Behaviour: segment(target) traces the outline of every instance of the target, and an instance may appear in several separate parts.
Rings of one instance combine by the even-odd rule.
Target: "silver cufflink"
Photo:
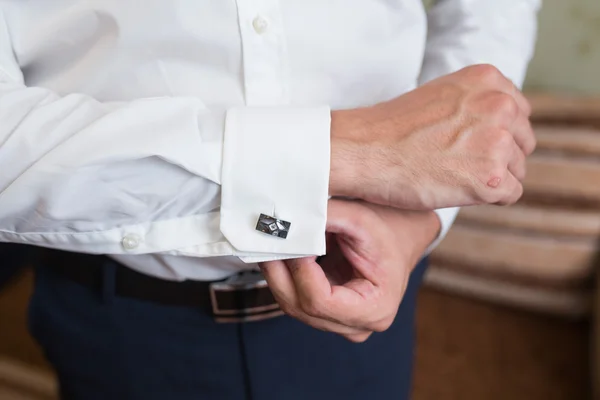
[[[285,239],[288,235],[291,224],[290,222],[275,218],[264,214],[260,214],[256,227],[256,230],[270,235]]]

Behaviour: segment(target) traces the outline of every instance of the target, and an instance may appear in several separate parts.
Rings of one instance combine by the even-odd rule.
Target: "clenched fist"
[[[393,100],[370,107],[332,112],[332,147],[330,193],[335,196],[349,196],[375,203],[413,210],[429,210],[437,208],[483,204],[510,204],[519,200],[523,190],[521,183],[525,175],[525,157],[534,151],[536,142],[529,120],[531,109],[526,99],[514,85],[495,68],[489,65],[476,65],[437,79]]]

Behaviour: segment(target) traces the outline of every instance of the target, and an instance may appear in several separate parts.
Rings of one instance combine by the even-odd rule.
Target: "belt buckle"
[[[269,289],[266,281],[261,273],[256,271],[247,271],[231,277],[223,281],[210,283],[209,289],[213,314],[215,321],[219,323],[230,323],[259,321],[274,318],[283,315],[283,311],[280,308]]]

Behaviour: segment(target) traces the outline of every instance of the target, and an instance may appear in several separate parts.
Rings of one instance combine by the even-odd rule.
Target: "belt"
[[[220,323],[257,321],[273,318],[283,314],[261,273],[253,271],[244,272],[221,281],[170,281],[157,278],[137,272],[114,261],[105,256],[75,253],[52,250],[47,250],[43,256],[43,267],[52,269],[65,278],[99,292],[103,290],[107,268],[114,268],[114,291],[117,296],[153,302],[164,305],[192,307],[200,308],[213,315],[215,321]]]

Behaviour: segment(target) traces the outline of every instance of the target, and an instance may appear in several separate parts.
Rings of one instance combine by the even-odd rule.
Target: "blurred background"
[[[525,89],[595,96],[600,93],[600,0],[543,0],[543,8],[540,16],[539,37],[535,57],[530,66]]]
[[[525,196],[517,205],[510,207],[476,207],[463,209],[452,231],[432,256],[432,265],[419,299],[414,400],[590,399],[600,385],[598,339],[596,325],[600,326],[596,292],[596,275],[600,256],[600,0],[545,0],[540,17],[539,39],[534,60],[531,64],[525,89],[534,106],[533,118],[539,145],[529,162]],[[54,399],[55,384],[50,370],[26,330],[26,307],[31,288],[32,274],[26,266],[30,261],[0,247],[0,399]]]

